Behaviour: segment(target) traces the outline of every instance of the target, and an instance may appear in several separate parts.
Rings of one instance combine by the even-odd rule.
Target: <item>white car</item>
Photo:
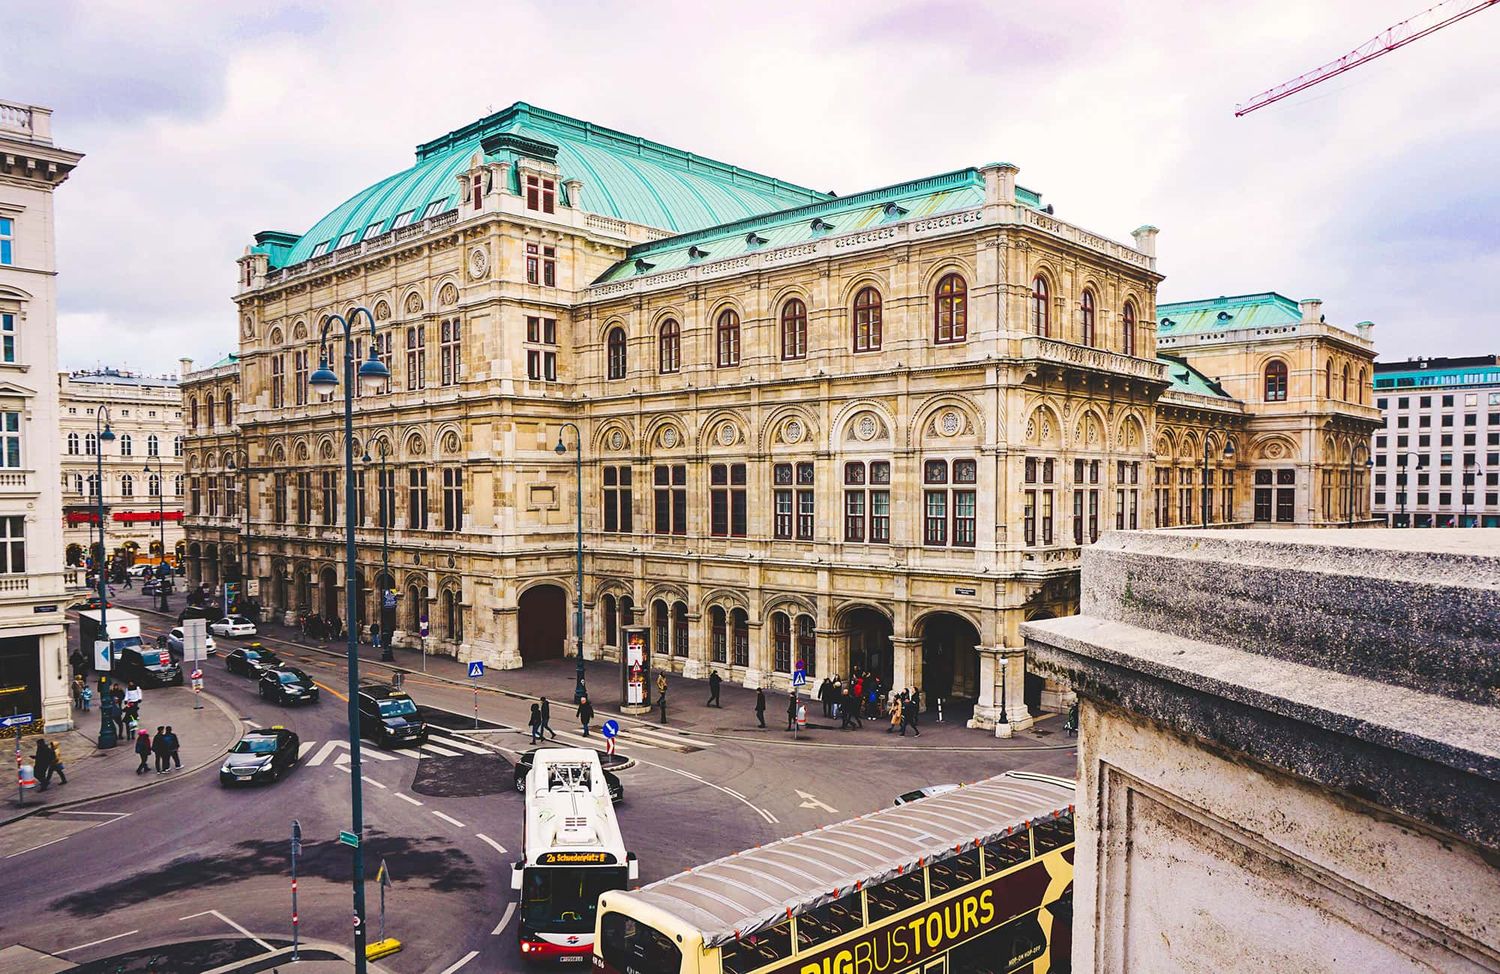
[[[126,569],[126,574],[137,579],[144,578],[151,574],[154,570],[154,566],[144,563],[137,563]]]
[[[897,806],[913,802],[925,798],[950,792],[958,789],[961,785],[955,784],[940,784],[928,786],[903,794],[896,798],[893,804]]]
[[[257,629],[254,623],[248,618],[242,615],[230,615],[208,625],[208,631],[215,635],[234,638],[251,637],[257,635]]]
[[[184,654],[184,629],[179,626],[170,630],[167,636],[167,645],[170,651],[174,652],[179,658]],[[210,657],[215,655],[216,647],[213,637],[210,635],[205,637],[205,655]]]

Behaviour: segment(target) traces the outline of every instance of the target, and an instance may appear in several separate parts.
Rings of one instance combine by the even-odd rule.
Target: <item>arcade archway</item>
[[[526,590],[519,599],[517,618],[518,647],[523,663],[562,658],[565,653],[567,594],[560,586],[543,583]]]

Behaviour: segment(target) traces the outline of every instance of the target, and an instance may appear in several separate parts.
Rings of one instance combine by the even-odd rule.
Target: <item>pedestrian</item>
[[[1069,736],[1076,736],[1078,731],[1079,711],[1079,706],[1076,699],[1070,706],[1064,728]]]
[[[51,774],[52,752],[45,739],[39,739],[32,760],[34,778],[38,782],[37,791],[45,791],[49,786],[49,779]]]
[[[890,718],[887,733],[892,733],[901,727],[902,736],[906,735],[902,721],[902,700],[898,697],[892,701],[890,708]]]
[[[709,697],[705,706],[709,706],[722,708],[720,701],[720,694],[722,679],[717,670],[712,670],[708,679],[709,687]]]
[[[796,728],[797,704],[797,693],[794,691],[789,697],[789,701],[787,711],[787,725],[786,730],[793,732]]]
[[[840,730],[848,729],[854,725],[854,715],[849,688],[844,686],[841,690],[839,702],[837,706],[841,719]]]
[[[149,733],[143,729],[136,734],[134,750],[139,757],[139,765],[135,773],[140,774],[148,772],[147,762],[152,754],[151,742]]]
[[[171,761],[173,767],[167,770],[181,769],[181,762],[179,753],[180,749],[180,742],[172,727],[169,724],[166,728],[165,738],[168,750],[167,754]]]
[[[903,718],[902,736],[905,736],[905,728],[909,725],[915,736],[920,737],[920,731],[917,726],[917,708],[918,708],[916,691],[914,689],[910,698],[904,700],[903,713]]]
[[[921,710],[921,693],[920,688],[912,688],[910,695],[911,708],[910,709],[910,723],[913,728],[916,728]]]
[[[165,738],[165,726],[158,726],[156,733],[151,742],[152,751],[154,758],[155,769],[158,774],[166,774],[168,761],[167,756],[167,744]]]
[[[550,734],[552,740],[556,740],[557,736],[555,732],[550,726],[550,703],[546,697],[541,697],[539,706],[540,710],[541,730],[542,734]]]
[[[765,728],[766,724],[764,718],[766,702],[763,688],[757,688],[757,693],[755,705],[755,712],[758,723],[761,728]]]
[[[817,695],[821,703],[823,716],[827,717],[831,716],[831,705],[830,694],[831,684],[829,679],[826,676],[820,683],[817,690]]]
[[[577,710],[577,715],[581,724],[583,735],[587,737],[590,733],[590,724],[594,717],[594,710],[587,697],[583,696],[580,700]]]
[[[124,588],[127,590],[133,590],[133,575],[127,571],[124,576]]]
[[[44,784],[50,781],[51,774],[55,772],[58,776],[60,784],[66,785],[65,766],[62,759],[59,745],[55,741],[51,742],[44,742],[50,753],[51,760]]]
[[[666,694],[668,687],[667,681],[664,673],[658,673],[656,681],[656,690],[659,697]]]
[[[124,702],[126,690],[120,683],[116,682],[108,689],[113,703],[113,717],[118,726],[118,734],[124,735],[126,727],[126,716],[124,708]]]
[[[143,700],[143,691],[134,681],[130,681],[123,695],[122,700],[123,706],[128,707],[133,704],[139,709],[139,706]]]
[[[380,640],[381,628],[379,622],[372,622],[369,628],[369,632],[370,644],[376,648],[380,648]]]
[[[80,706],[82,711],[87,712],[91,711],[91,705],[93,697],[93,692],[91,688],[85,684],[80,691]]]
[[[531,738],[530,743],[535,745],[539,741],[542,731],[542,719],[539,704],[533,703],[531,707],[529,722]]]
[[[659,675],[658,680],[658,702],[660,710],[660,723],[665,724],[668,722],[667,713],[667,688],[665,684],[665,678]]]

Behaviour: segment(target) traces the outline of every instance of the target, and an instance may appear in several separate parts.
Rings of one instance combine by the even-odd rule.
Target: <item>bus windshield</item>
[[[528,867],[524,873],[522,925],[533,932],[590,932],[594,930],[598,898],[602,893],[625,888],[628,881],[626,867],[570,867]]]

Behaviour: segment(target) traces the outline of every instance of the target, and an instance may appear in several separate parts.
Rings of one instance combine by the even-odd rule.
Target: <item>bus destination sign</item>
[[[564,851],[541,853],[537,858],[536,865],[542,866],[551,865],[608,865],[617,864],[618,860],[614,854],[601,851]]]

